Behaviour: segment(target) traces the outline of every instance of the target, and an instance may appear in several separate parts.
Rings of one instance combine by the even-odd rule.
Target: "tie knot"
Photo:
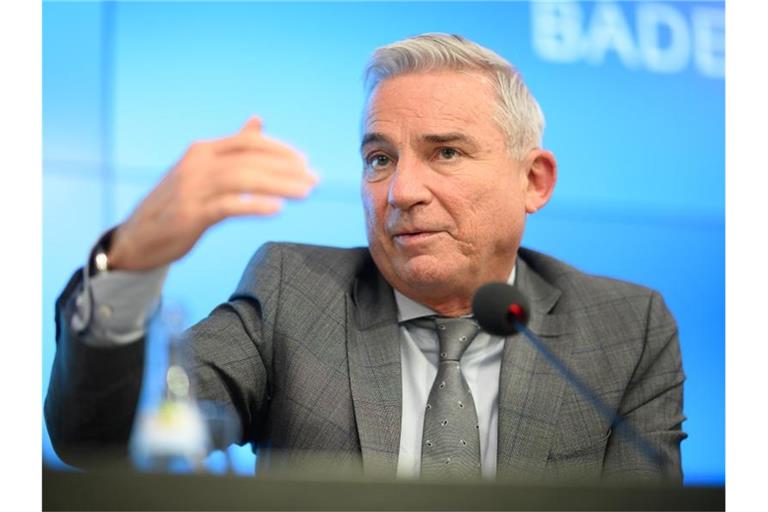
[[[432,316],[414,320],[413,323],[418,326],[435,329],[438,335],[440,348],[440,361],[458,361],[477,334],[479,330],[479,326],[475,320],[471,318],[450,318],[444,317]]]

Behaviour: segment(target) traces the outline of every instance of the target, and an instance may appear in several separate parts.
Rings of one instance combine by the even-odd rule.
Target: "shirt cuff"
[[[143,337],[146,331],[146,321],[159,308],[161,291],[170,266],[166,265],[149,271],[111,271],[84,279],[84,288],[76,299],[76,309],[71,321],[72,329],[79,332],[89,329],[91,335],[85,338],[87,344],[94,346],[114,346],[130,343]]]

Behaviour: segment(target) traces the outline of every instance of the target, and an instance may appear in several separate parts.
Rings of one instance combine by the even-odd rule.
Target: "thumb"
[[[245,123],[241,129],[241,131],[251,131],[260,132],[262,128],[262,122],[261,118],[257,116],[253,116]]]

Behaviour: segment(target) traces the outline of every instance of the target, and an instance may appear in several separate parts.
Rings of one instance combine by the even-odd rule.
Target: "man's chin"
[[[457,286],[461,279],[463,271],[452,265],[449,265],[432,256],[420,256],[415,258],[412,258],[400,267],[398,274],[399,279],[406,285],[415,290],[438,290],[445,289]]]

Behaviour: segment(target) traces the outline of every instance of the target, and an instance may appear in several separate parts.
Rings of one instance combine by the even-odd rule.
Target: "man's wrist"
[[[113,227],[107,231],[102,235],[94,246],[89,257],[87,271],[89,277],[94,277],[97,275],[105,273],[113,269],[109,255],[112,245],[113,236],[118,227]]]
[[[130,254],[126,254],[126,242],[124,234],[124,227],[122,224],[115,227],[107,255],[108,264],[111,271],[120,270],[134,271],[139,270],[126,264],[126,260],[130,260]]]

